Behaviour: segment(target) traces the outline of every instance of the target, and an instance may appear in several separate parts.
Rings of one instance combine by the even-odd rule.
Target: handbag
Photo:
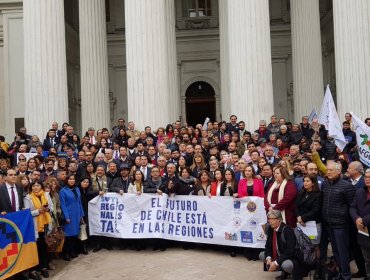
[[[79,240],[84,241],[88,239],[86,228],[86,224],[84,223],[85,224],[81,224],[80,227],[80,231],[78,237]]]
[[[55,217],[54,213],[51,212],[51,215],[55,222],[57,226],[53,228],[51,232],[47,233],[47,225],[45,228],[45,244],[46,242],[48,252],[54,253],[58,253],[62,251],[63,246],[65,237],[65,235],[62,229],[59,225],[58,221]]]

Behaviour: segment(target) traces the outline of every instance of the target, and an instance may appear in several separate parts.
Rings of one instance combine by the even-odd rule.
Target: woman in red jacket
[[[214,196],[218,196],[222,195],[221,193],[222,185],[224,178],[223,171],[219,168],[214,171],[214,181],[211,183],[209,192],[208,193],[209,195]]]
[[[238,190],[238,197],[240,198],[248,196],[255,196],[259,197],[264,198],[264,190],[263,183],[261,179],[257,179],[255,173],[254,168],[249,165],[245,168],[244,173],[244,178],[239,181]]]
[[[277,210],[282,211],[283,221],[294,229],[296,226],[297,219],[296,215],[295,202],[297,194],[297,190],[294,182],[292,181],[286,168],[278,165],[274,171],[274,177],[275,181],[269,188],[265,196],[264,202],[265,206],[267,212],[273,210]]]

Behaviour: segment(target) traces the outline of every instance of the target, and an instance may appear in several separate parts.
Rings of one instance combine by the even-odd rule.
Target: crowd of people
[[[177,121],[164,127],[157,128],[155,132],[148,126],[142,131],[137,130],[132,120],[126,124],[123,118],[111,130],[106,128],[96,130],[92,127],[81,137],[75,133],[71,125],[64,123],[60,129],[55,121],[44,136],[28,135],[25,127],[21,128],[10,144],[0,135],[0,213],[3,214],[30,208],[34,221],[39,260],[39,265],[28,273],[31,279],[40,279],[39,272],[45,278],[49,277],[49,270],[55,268],[52,261],[55,256],[48,252],[44,236],[56,226],[62,226],[66,237],[61,256],[67,262],[81,254],[87,254],[90,247],[96,252],[103,248],[113,250],[112,238],[92,236],[82,242],[78,238],[81,224],[88,224],[88,202],[96,196],[104,196],[106,192],[160,195],[164,193],[171,195],[226,196],[233,198],[256,196],[263,198],[268,219],[266,250],[262,252],[250,249],[243,251],[249,260],[260,258],[265,262],[269,271],[281,270],[292,275],[294,279],[301,279],[306,272],[303,265],[296,258],[293,228],[311,221],[315,221],[318,233],[312,241],[316,253],[315,279],[326,279],[325,275],[332,272],[333,279],[370,278],[370,239],[368,232],[370,225],[370,170],[359,161],[356,139],[351,120],[351,116],[348,112],[342,125],[347,144],[343,151],[339,150],[323,125],[315,118],[309,123],[308,117],[304,116],[301,123],[291,124],[283,118],[271,117],[270,124],[261,119],[258,129],[250,131],[235,115],[230,116],[230,121],[212,121],[192,127]],[[119,240],[120,249],[131,248],[142,251],[150,244],[154,250],[164,251],[169,244],[164,240],[152,240],[148,241],[138,240]],[[350,264],[351,259],[355,260],[358,271],[351,275]],[[330,242],[333,254],[328,265],[328,246]],[[230,255],[235,256],[237,252],[235,248],[227,248]],[[364,121],[370,127],[370,117]],[[185,250],[195,245],[185,244]],[[279,277],[283,279],[288,276],[284,273]]]

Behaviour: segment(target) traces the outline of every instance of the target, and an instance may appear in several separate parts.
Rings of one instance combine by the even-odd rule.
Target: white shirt
[[[359,181],[361,179],[362,175],[359,176],[359,177],[355,179],[351,179],[351,181],[352,185],[356,185]]]
[[[22,210],[19,207],[19,199],[17,189],[15,184],[14,186],[14,190],[16,206],[16,211]],[[8,191],[10,202],[12,201],[12,188],[11,190],[12,186],[10,184],[6,183],[6,186]]]
[[[144,176],[144,180],[148,179],[147,178],[147,167],[141,167],[140,169]]]

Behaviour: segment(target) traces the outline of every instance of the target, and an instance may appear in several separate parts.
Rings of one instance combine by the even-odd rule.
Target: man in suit
[[[147,156],[145,155],[141,155],[140,158],[140,170],[143,174],[144,176],[144,180],[147,180],[151,175],[151,169],[148,165],[149,161]]]
[[[263,183],[264,189],[264,191],[266,194],[269,187],[274,181],[273,172],[273,168],[272,164],[268,163],[266,163],[262,168],[261,176],[262,176]]]
[[[352,252],[358,270],[356,273],[352,274],[352,278],[361,278],[366,276],[365,263],[363,255],[360,247],[357,241],[357,229],[354,224],[351,224],[350,229],[350,249]],[[365,183],[363,173],[364,175],[364,169],[362,164],[358,161],[352,161],[348,166],[347,172],[348,178],[351,184],[357,188],[355,189],[362,189],[365,187]]]
[[[264,150],[264,155],[266,159],[267,162],[272,165],[275,166],[279,163],[280,159],[274,156],[274,150],[272,146],[267,144]]]
[[[304,274],[307,272],[304,266],[300,263],[296,257],[296,239],[295,234],[292,228],[284,223],[283,220],[282,213],[278,210],[271,210],[267,215],[268,223],[269,225],[267,229],[267,239],[265,247],[265,251],[261,252],[259,256],[260,260],[266,263],[267,270],[270,272],[274,272],[281,269],[283,273],[282,279],[287,273],[292,275],[294,279],[303,279]]]
[[[5,215],[7,213],[19,211],[24,208],[23,199],[23,189],[15,184],[17,179],[16,175],[16,171],[13,169],[8,169],[5,179],[5,184],[0,185],[0,211],[1,215]]]
[[[43,143],[43,150],[48,151],[49,151],[50,148],[55,147],[55,145],[59,143],[59,138],[56,138],[56,134],[55,130],[51,129],[49,129],[47,136],[44,140]]]

